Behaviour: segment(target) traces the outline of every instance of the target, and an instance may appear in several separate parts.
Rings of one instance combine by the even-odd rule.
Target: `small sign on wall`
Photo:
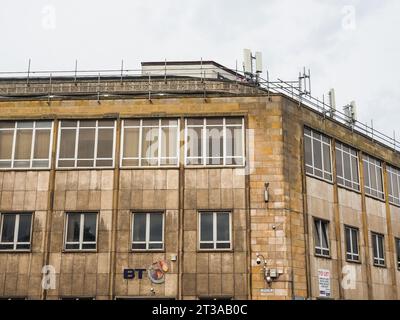
[[[319,296],[328,298],[331,297],[331,287],[330,274],[330,270],[323,269],[319,269],[318,272],[319,292]]]

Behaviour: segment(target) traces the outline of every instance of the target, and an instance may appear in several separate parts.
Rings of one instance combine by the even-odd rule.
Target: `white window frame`
[[[360,254],[359,235],[359,229],[354,227],[348,226],[346,224],[345,229],[345,234],[346,254],[346,260],[352,262],[360,262]],[[353,231],[357,232],[356,233],[357,243],[357,248],[353,248]],[[350,248],[347,247],[347,230],[350,230],[350,240],[349,238],[350,244]]]
[[[304,162],[306,169],[309,168],[312,170],[312,173],[306,171],[306,175],[320,179],[325,180],[323,181],[333,182],[333,176],[332,153],[332,139],[329,137],[319,132],[305,126],[304,132],[304,136],[311,139],[311,159],[312,165],[307,164],[305,160]],[[320,141],[321,145],[321,163],[323,169],[315,168],[314,153],[314,140]],[[331,172],[325,170],[325,160],[323,148],[324,144],[329,147],[329,156]],[[322,172],[322,177],[314,173],[316,169]],[[321,136],[321,139],[317,139],[313,134],[317,134]],[[323,137],[327,138],[330,142],[328,143],[324,141]],[[330,175],[331,179],[325,178],[325,174]],[[310,135],[306,133],[306,130],[308,130],[312,133]],[[304,157],[305,155],[305,146],[304,148]]]
[[[363,158],[363,165],[367,163],[368,175],[368,182],[369,186],[368,187],[366,182],[367,182],[365,178],[366,176],[364,171],[364,184],[365,194],[372,197],[376,198],[380,200],[385,200],[384,188],[383,173],[383,168],[382,163],[381,161],[370,156],[364,153]],[[382,190],[379,190],[376,188],[372,187],[371,182],[371,166],[374,168],[377,179],[380,179],[382,188]],[[377,194],[377,196],[376,196],[370,193],[374,190]],[[374,160],[376,162],[380,163],[379,165],[370,160]],[[378,188],[378,180],[377,182],[377,186]],[[380,171],[380,175],[378,174]]]
[[[120,159],[120,168],[136,168],[140,167],[151,168],[160,168],[158,167],[167,168],[175,168],[179,166],[180,158],[180,119],[174,118],[169,119],[172,120],[177,120],[177,125],[163,125],[161,120],[168,120],[168,118],[163,118],[151,119],[154,120],[158,120],[158,132],[159,130],[158,139],[158,147],[157,158],[144,158],[142,155],[142,143],[143,129],[150,126],[143,126],[143,120],[147,120],[152,118],[146,118],[144,119],[126,119],[122,120],[121,136]],[[176,140],[177,145],[175,157],[161,157],[162,143],[162,128],[176,128],[177,135]],[[138,157],[123,157],[123,151],[125,135],[125,128],[135,128],[139,129],[138,153]],[[129,166],[123,165],[123,160],[138,160],[138,166]],[[136,120],[140,121],[139,126],[126,126],[125,123],[126,120]],[[142,160],[157,160],[157,165],[142,165]],[[176,159],[176,164],[161,164],[161,160],[165,160],[167,159]],[[156,128],[155,126],[151,126],[151,128]]]
[[[372,248],[373,258],[373,262],[374,266],[382,267],[386,267],[385,256],[385,238],[383,234],[375,233],[376,232],[371,232],[372,243],[373,247]],[[382,241],[382,244],[383,252],[380,252],[379,245],[379,239],[383,240]],[[376,245],[376,250],[377,256],[375,256],[375,247]]]
[[[14,123],[14,128],[0,128],[0,131],[13,131],[12,152],[11,159],[1,159],[0,162],[11,162],[11,167],[0,167],[0,171],[11,170],[24,170],[28,169],[35,170],[43,170],[50,169],[51,165],[51,156],[53,140],[53,134],[54,120],[25,120],[23,121],[10,121]],[[32,136],[30,157],[29,159],[19,160],[15,160],[15,153],[16,143],[17,131],[22,131],[25,130],[32,130]],[[36,131],[40,131],[42,130],[46,130],[50,131],[50,137],[48,159],[35,159],[34,156],[35,143],[36,135]],[[48,166],[44,167],[40,167],[32,166],[33,161],[48,161]],[[18,124],[23,122],[33,122],[33,128],[18,128]],[[37,128],[36,124],[40,122],[51,122],[51,127],[47,128]],[[29,166],[23,167],[15,167],[14,163],[19,161],[29,161]]]
[[[164,212],[159,212],[153,211],[155,212],[132,212],[131,235],[131,251],[164,251],[165,243],[164,239],[165,235],[165,216]],[[150,241],[150,216],[153,214],[157,214],[162,216],[162,242],[161,240],[162,247],[160,248],[150,248],[150,244],[160,244],[160,241]],[[134,229],[134,218],[135,214],[145,214],[146,216],[145,225],[146,223],[145,229],[146,227],[145,234],[145,241],[133,241]],[[145,248],[143,249],[139,249],[133,248],[133,244],[145,244]]]
[[[245,134],[244,117],[233,117],[217,117],[223,119],[223,124],[221,125],[207,124],[207,119],[212,119],[212,117],[200,118],[203,120],[203,124],[199,125],[188,125],[187,120],[193,118],[185,118],[184,139],[185,139],[184,148],[184,165],[188,167],[222,167],[220,166],[229,167],[244,167],[246,163],[245,162]],[[207,164],[207,160],[215,158],[218,159],[222,157],[208,157],[206,154],[208,140],[207,137],[207,127],[214,127],[217,126],[222,126],[223,136],[223,152],[222,156],[223,164]],[[241,126],[242,134],[242,156],[231,156],[228,158],[235,159],[242,159],[242,164],[237,165],[235,164],[226,164],[227,157],[226,150],[226,127],[238,127]],[[201,155],[197,157],[188,157],[188,128],[202,128],[202,142]],[[241,118],[241,124],[226,124],[226,119],[230,118]],[[187,161],[191,159],[201,159],[201,164],[189,164]]]
[[[67,251],[97,251],[98,231],[99,216],[98,212],[66,212],[64,239],[64,250]],[[96,241],[83,241],[84,229],[85,214],[96,214]],[[80,215],[80,224],[79,241],[67,242],[69,215]],[[82,248],[83,244],[95,244],[95,248]],[[75,245],[78,244],[80,248],[68,248],[67,250],[67,244]]]
[[[336,170],[337,178],[338,178],[342,179],[344,183],[342,183],[338,182],[338,185],[343,187],[345,188],[349,188],[356,191],[360,192],[360,186],[359,159],[357,150],[340,142],[337,141],[336,144],[335,148],[335,152],[339,152],[340,152],[341,158],[342,167],[342,171],[340,174],[337,169],[337,163],[336,166]],[[345,167],[344,154],[348,154],[350,161],[349,167],[350,165],[350,170],[351,180],[345,178]],[[354,160],[355,160],[357,165],[357,169],[358,171],[357,173],[358,181],[355,180],[355,172],[354,174],[353,170],[352,161]],[[355,152],[356,155],[353,154],[344,150],[344,146]],[[346,185],[345,182],[349,182],[351,185],[351,187]]]
[[[388,183],[390,188],[389,188],[388,192],[389,198],[389,202],[394,205],[399,206],[400,206],[400,170],[396,168],[389,165],[387,165]],[[394,185],[397,184],[398,190],[398,195],[394,194]]]
[[[58,134],[57,152],[56,163],[56,168],[61,170],[76,169],[113,169],[115,166],[116,128],[116,122],[114,119],[113,122],[113,127],[106,127],[100,126],[99,128],[98,122],[104,120],[112,120],[112,119],[83,119],[79,120],[71,119],[63,119],[59,121]],[[95,129],[94,154],[93,158],[78,159],[79,133],[80,129],[80,121],[96,121],[95,127],[84,127],[81,129]],[[112,154],[112,158],[97,158],[98,138],[98,129],[113,129],[113,139]],[[70,158],[60,158],[59,155],[60,151],[61,133],[62,130],[75,130],[75,144],[74,157]],[[64,167],[65,166],[60,167],[59,163],[60,159],[61,161],[65,160],[74,161],[74,166]],[[62,127],[61,125],[62,121],[76,121],[76,127]],[[97,161],[101,161],[104,160],[112,160],[112,166],[96,166]],[[89,161],[93,160],[93,166],[77,166],[77,161]]]
[[[232,212],[230,211],[213,211],[201,210],[203,211],[199,211],[198,218],[198,250],[201,251],[231,251],[233,246],[232,245]],[[217,238],[217,215],[222,213],[228,213],[229,215],[229,240],[227,241],[218,241]],[[201,217],[203,213],[208,214],[212,213],[213,215],[213,240],[211,241],[202,241],[201,238]],[[201,243],[209,244],[213,244],[213,248],[201,248]],[[227,244],[225,243],[229,243],[229,248],[217,248],[217,244]]]
[[[329,230],[330,222],[326,220],[318,218],[314,218],[313,224],[314,222],[314,226],[315,255],[319,257],[330,258],[331,255],[330,246]],[[323,233],[324,229],[326,233],[327,244],[326,248],[322,246],[323,244]],[[318,234],[315,225],[318,221],[319,237],[320,246],[317,245],[316,239]],[[320,253],[317,252],[317,250],[320,250]],[[325,228],[322,227],[325,226]]]
[[[26,251],[30,252],[32,247],[32,243],[33,221],[34,223],[33,217],[33,213],[27,212],[15,213],[11,212],[9,213],[0,213],[0,244],[5,245],[13,245],[13,248],[7,249],[0,249],[0,251]],[[14,236],[13,242],[1,242],[3,231],[3,217],[6,215],[15,215]],[[30,237],[29,242],[18,242],[18,236],[20,224],[20,215],[22,214],[30,214],[31,218],[30,233]],[[17,245],[27,245],[28,243],[29,247],[30,248],[23,248],[21,249],[17,248]]]

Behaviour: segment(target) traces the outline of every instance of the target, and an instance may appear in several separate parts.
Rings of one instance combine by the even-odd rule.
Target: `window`
[[[372,231],[372,239],[374,263],[375,266],[385,266],[384,246],[384,236],[380,234],[374,233]]]
[[[396,238],[395,241],[396,248],[397,258],[397,267],[399,271],[400,269],[400,239],[398,238]]]
[[[132,226],[132,250],[164,250],[164,214],[157,212],[153,212],[151,213],[133,213]]]
[[[138,119],[136,120],[125,120],[122,122],[123,130],[122,139],[121,143],[122,147],[121,164],[122,167],[136,167],[159,166],[177,166],[179,157],[179,120],[175,119]]]
[[[185,136],[185,165],[205,165],[210,166],[214,165],[235,166],[239,166],[244,165],[244,118],[239,118],[233,117],[231,118],[190,118],[186,119]]]
[[[345,231],[346,251],[346,260],[349,261],[355,262],[359,262],[360,258],[359,253],[359,244],[358,240],[359,230],[356,228],[345,226]]]
[[[11,168],[19,169],[36,168],[50,168],[50,159],[52,135],[52,131],[53,121],[0,121],[0,169]]]
[[[329,223],[330,222],[319,219],[314,219],[315,235],[315,254],[319,256],[328,257],[330,257],[329,240],[328,233],[328,229]]]
[[[372,196],[382,199],[384,199],[383,187],[382,180],[382,166],[380,161],[371,157],[367,155],[364,155],[363,160],[365,188],[365,193]]]
[[[327,180],[332,181],[331,153],[331,139],[322,134],[308,128],[304,128],[304,138],[305,160],[305,169],[307,174]]]
[[[67,213],[67,219],[66,223],[65,248],[67,250],[95,250],[97,242],[97,213]]]
[[[396,205],[400,205],[400,170],[391,166],[387,166],[388,180],[388,182],[389,202]]]
[[[32,214],[30,213],[22,213],[18,214],[12,213],[5,213],[0,215],[0,250],[30,250],[31,246],[31,238]]]
[[[337,181],[338,185],[344,186],[352,189],[358,191],[360,190],[359,178],[358,165],[358,156],[357,151],[341,143],[337,142],[336,145],[336,161]]]
[[[58,168],[91,168],[96,167],[105,168],[114,166],[113,156],[114,152],[115,120],[62,120],[60,123],[59,133],[58,154],[58,159],[57,164]]]
[[[199,217],[199,225],[200,229],[199,236],[199,248],[207,250],[231,250],[231,212],[200,212]]]

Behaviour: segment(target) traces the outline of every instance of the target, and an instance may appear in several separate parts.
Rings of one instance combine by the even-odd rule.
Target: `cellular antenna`
[[[262,54],[261,52],[257,52],[253,55],[250,49],[244,49],[243,52],[243,67],[245,75],[246,75],[252,80],[256,79],[255,80],[256,83],[258,83],[259,76],[262,71],[263,67],[262,62]],[[254,69],[253,62],[254,60],[255,62],[255,67]]]

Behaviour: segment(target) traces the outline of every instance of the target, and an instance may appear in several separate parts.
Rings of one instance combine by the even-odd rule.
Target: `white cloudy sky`
[[[332,87],[336,88],[338,105],[343,105],[352,100],[357,100],[360,121],[366,122],[373,118],[375,126],[390,135],[396,130],[400,138],[400,43],[398,34],[400,29],[400,1],[396,0],[296,0],[239,0],[148,0],[144,1],[102,0],[2,0],[0,11],[1,44],[0,49],[0,71],[26,70],[28,58],[32,58],[32,68],[37,70],[60,69],[73,69],[76,58],[81,69],[98,68],[104,69],[119,68],[122,58],[128,68],[139,68],[141,61],[162,60],[197,60],[201,58],[214,60],[229,67],[235,67],[235,60],[242,61],[242,49],[247,48],[264,53],[264,66],[274,78],[295,79],[303,65],[312,69],[313,95],[320,96]]]

